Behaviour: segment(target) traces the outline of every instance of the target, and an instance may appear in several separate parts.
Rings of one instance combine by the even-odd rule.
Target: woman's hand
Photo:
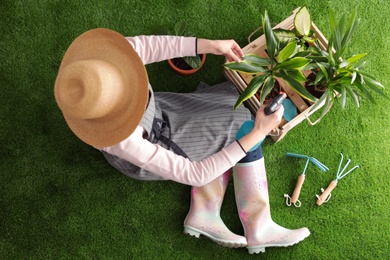
[[[244,55],[242,50],[238,44],[233,40],[216,40],[198,39],[198,43],[197,52],[199,54],[205,53],[209,53],[217,55],[224,55],[227,59],[229,61],[237,61],[237,62],[241,61],[241,57]]]
[[[284,111],[284,107],[280,106],[274,113],[269,115],[265,115],[264,111],[265,105],[262,105],[258,110],[256,114],[255,125],[251,132],[244,136],[238,140],[242,147],[245,151],[249,151],[253,147],[262,140],[276,127],[280,124]]]
[[[284,112],[284,108],[282,104],[274,113],[273,113],[269,115],[265,115],[264,110],[266,106],[262,105],[258,110],[256,114],[255,123],[254,129],[251,131],[256,131],[257,134],[263,134],[267,135],[269,133],[276,127],[280,124]]]
[[[244,55],[242,50],[238,44],[233,40],[216,40],[214,41],[215,45],[215,50],[213,53],[217,55],[224,55],[227,59],[229,61],[235,61],[239,62],[241,61],[241,57]]]

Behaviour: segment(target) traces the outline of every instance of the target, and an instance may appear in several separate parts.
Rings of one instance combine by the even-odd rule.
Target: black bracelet
[[[244,152],[246,155],[247,153],[242,146],[238,140],[236,140],[236,141]]]
[[[198,53],[197,51],[198,49],[197,50],[198,43],[198,39],[196,36],[195,47],[195,52],[197,57]]]

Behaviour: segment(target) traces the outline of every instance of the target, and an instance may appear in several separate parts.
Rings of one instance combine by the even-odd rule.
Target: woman
[[[283,107],[279,108],[273,115],[265,116],[262,106],[257,113],[253,130],[236,141],[235,137],[243,122],[251,118],[250,112],[243,107],[236,110],[231,109],[239,95],[233,85],[228,82],[212,86],[201,84],[194,93],[154,93],[149,83],[144,65],[176,57],[193,56],[199,53],[211,53],[225,56],[229,60],[239,61],[243,54],[241,48],[232,40],[209,40],[190,37],[164,36],[152,36],[124,37],[118,33],[107,29],[94,29],[83,34],[74,40],[66,52],[60,66],[54,89],[56,101],[72,131],[84,142],[102,151],[109,163],[128,176],[143,180],[160,180],[167,179],[193,186],[191,197],[191,208],[184,222],[184,232],[197,237],[201,234],[224,246],[231,247],[247,246],[249,253],[265,252],[265,247],[276,246],[288,246],[299,242],[310,234],[309,229],[288,230],[273,222],[270,215],[268,192],[264,162],[260,147],[251,151],[280,121],[283,114]],[[225,225],[220,217],[220,210],[232,167],[234,172],[234,181],[237,205],[245,233],[245,237],[234,234]]]

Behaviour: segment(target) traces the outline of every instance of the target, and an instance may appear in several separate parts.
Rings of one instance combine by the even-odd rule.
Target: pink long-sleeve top
[[[176,154],[157,144],[154,144],[143,138],[144,128],[139,125],[133,133],[127,138],[121,142],[115,145],[100,149],[128,161],[137,166],[160,176],[177,182],[194,186],[200,186],[205,185],[231,168],[241,159],[245,156],[245,153],[237,142],[232,143],[217,153],[200,161],[192,161],[186,158]],[[177,57],[192,56],[196,56],[196,38],[190,37],[166,36],[140,36],[136,37],[128,37],[126,38],[136,51],[144,63],[147,64]]]

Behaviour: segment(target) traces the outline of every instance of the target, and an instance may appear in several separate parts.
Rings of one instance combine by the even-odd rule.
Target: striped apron
[[[238,92],[231,82],[226,82],[211,86],[202,82],[194,92],[186,93],[158,92],[154,93],[149,84],[149,103],[140,124],[146,131],[144,138],[149,140],[188,158],[193,161],[199,161],[216,153],[233,142],[236,134],[238,130],[244,121],[251,119],[251,114],[243,105],[233,111],[233,107],[238,97]],[[130,177],[142,180],[163,180],[163,178],[157,175],[140,168],[127,161],[103,151],[105,157],[110,164],[121,172]],[[173,142],[167,146],[166,139]],[[162,139],[159,135],[163,135]]]

